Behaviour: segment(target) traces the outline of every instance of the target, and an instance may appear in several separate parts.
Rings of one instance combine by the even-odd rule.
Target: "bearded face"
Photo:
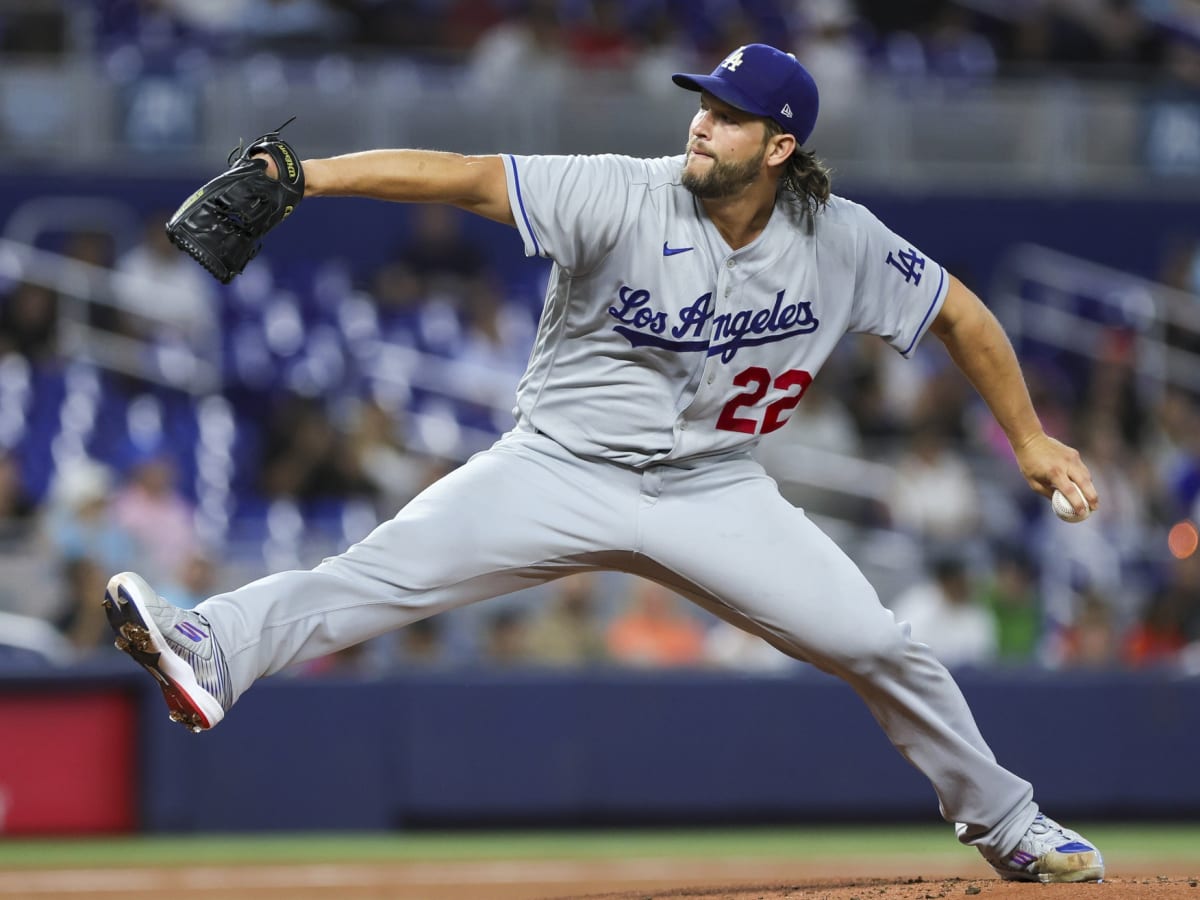
[[[689,165],[694,159],[690,151],[682,173],[682,184],[696,197],[702,199],[721,199],[737,195],[752,183],[761,170],[765,158],[766,148],[765,143],[754,157],[739,162],[723,160],[709,154],[710,164],[697,171]]]

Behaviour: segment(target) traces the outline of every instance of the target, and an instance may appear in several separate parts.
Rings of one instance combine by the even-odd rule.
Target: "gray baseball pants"
[[[1031,785],[997,764],[953,679],[925,645],[912,641],[907,624],[897,623],[855,564],[799,510],[789,504],[758,463],[745,454],[638,469],[577,457],[543,434],[517,430],[434,484],[355,546],[308,571],[281,572],[205,601],[196,609],[208,618],[227,657],[235,699],[260,677],[361,642],[434,614],[589,568],[619,570],[661,582],[724,619],[762,637],[786,653],[846,680],[861,696],[896,748],[933,783],[944,818],[957,824],[958,839],[995,855],[1011,852],[1037,814]]]

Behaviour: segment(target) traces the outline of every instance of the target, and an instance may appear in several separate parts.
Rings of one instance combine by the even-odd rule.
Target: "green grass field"
[[[254,863],[381,862],[442,860],[704,858],[817,859],[835,857],[937,857],[961,852],[947,826],[758,828],[584,831],[339,833],[290,835],[243,834],[60,839],[6,839],[0,842],[0,868],[90,867],[126,863],[133,857],[148,865]],[[1200,824],[1079,824],[1079,829],[1101,847],[1111,864],[1121,862],[1127,865],[1164,860],[1194,861],[1200,874]]]

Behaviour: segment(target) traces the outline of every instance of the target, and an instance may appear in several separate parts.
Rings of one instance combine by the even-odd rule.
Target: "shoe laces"
[[[1053,821],[1049,819],[1042,813],[1038,813],[1030,827],[1029,831],[1035,834],[1044,835],[1052,831],[1063,832],[1063,828]]]
[[[1017,849],[1028,844],[1036,844],[1044,852],[1074,840],[1080,840],[1079,836],[1068,832],[1063,826],[1039,812]]]

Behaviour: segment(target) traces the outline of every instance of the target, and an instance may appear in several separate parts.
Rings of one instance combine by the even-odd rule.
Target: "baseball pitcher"
[[[205,601],[193,611],[175,609],[133,572],[113,576],[103,603],[120,647],[157,679],[173,718],[196,732],[214,727],[257,679],[446,610],[581,571],[613,568],[657,581],[784,651],[846,681],[857,691],[898,750],[933,782],[943,815],[1005,880],[1099,881],[1105,869],[1098,849],[1038,811],[1031,785],[997,764],[948,670],[883,605],[856,565],[798,509],[787,503],[750,453],[756,442],[784,425],[844,333],[875,333],[907,356],[930,330],[982,396],[1007,435],[1029,486],[1048,498],[1055,489],[1095,508],[1098,494],[1078,453],[1043,432],[1006,334],[979,299],[944,268],[861,206],[831,194],[827,171],[805,145],[816,123],[819,92],[797,59],[768,45],[752,44],[735,49],[708,75],[676,74],[673,81],[699,96],[683,155],[648,160],[614,156],[473,156],[414,150],[381,150],[302,161],[276,130],[245,149],[227,171],[189,198],[167,225],[173,239],[223,281],[234,277],[257,250],[258,239],[308,197],[341,196],[449,204],[518,229],[526,253],[553,261],[538,333],[516,399],[514,427],[491,447],[433,485],[359,543],[310,571],[281,572]]]

